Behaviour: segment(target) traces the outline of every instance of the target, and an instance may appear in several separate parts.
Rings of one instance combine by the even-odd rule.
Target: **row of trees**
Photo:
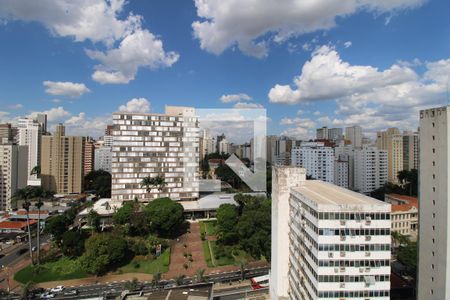
[[[12,198],[13,206],[17,208],[21,204],[22,208],[26,210],[27,223],[27,227],[29,246],[29,252],[31,261],[34,263],[40,264],[40,234],[41,208],[43,205],[43,199],[49,199],[53,197],[53,193],[45,190],[40,187],[36,186],[27,186],[26,188],[20,189],[16,191]],[[33,204],[36,207],[38,212],[37,233],[37,255],[35,262],[33,258],[31,233],[29,216],[30,208]],[[35,172],[40,172],[39,167],[34,167],[31,174],[38,174]]]
[[[418,196],[418,172],[415,168],[411,170],[403,170],[397,173],[397,177],[400,184],[387,183],[382,187],[371,192],[371,196],[377,199],[384,201],[384,195],[392,193],[413,196]]]
[[[217,219],[218,243],[219,247],[237,246],[243,249],[253,257],[259,260],[263,255],[266,259],[270,260],[271,247],[270,243],[271,225],[271,200],[264,197],[257,197],[249,195],[237,194],[234,199],[238,204],[238,206],[231,204],[222,204],[217,211]]]

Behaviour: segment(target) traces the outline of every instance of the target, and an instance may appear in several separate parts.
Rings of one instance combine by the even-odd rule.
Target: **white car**
[[[62,292],[64,290],[64,286],[57,286],[55,287],[51,289],[50,288],[50,292],[55,293]]]
[[[51,293],[47,292],[43,294],[39,297],[42,299],[50,299],[55,297],[55,295]]]

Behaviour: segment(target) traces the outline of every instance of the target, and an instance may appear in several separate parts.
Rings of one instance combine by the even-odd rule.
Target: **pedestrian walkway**
[[[207,266],[204,255],[202,241],[200,237],[200,227],[199,223],[190,223],[190,227],[189,231],[176,240],[171,247],[171,255],[169,271],[162,276],[166,279],[176,278],[177,276],[184,275],[188,277],[192,277],[196,275],[197,271],[201,269],[207,270]],[[191,263],[188,258],[183,255],[188,254],[192,254],[192,261]],[[187,263],[188,269],[184,268]]]
[[[27,258],[28,259],[24,259],[13,265],[2,269],[0,272],[0,288],[6,290],[15,291],[19,290],[21,284],[13,279],[15,273],[22,269],[31,264],[31,259]]]

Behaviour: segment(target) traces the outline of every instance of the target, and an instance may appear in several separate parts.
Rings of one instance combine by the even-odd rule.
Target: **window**
[[[432,148],[432,152],[435,153],[435,148]]]
[[[431,264],[431,269],[435,270],[434,269],[434,264]]]
[[[434,128],[435,127],[435,123],[433,121],[432,123],[432,127]]]
[[[433,134],[432,138],[434,142],[435,139],[435,136]]]

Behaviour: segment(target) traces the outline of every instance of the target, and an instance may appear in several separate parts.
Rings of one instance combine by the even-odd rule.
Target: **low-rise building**
[[[401,234],[409,237],[411,241],[416,241],[418,233],[418,224],[419,220],[418,215],[418,201],[416,197],[412,197],[403,195],[393,194],[387,194],[384,201],[392,204],[391,209],[391,219],[392,221],[391,228],[393,232],[397,232]]]

